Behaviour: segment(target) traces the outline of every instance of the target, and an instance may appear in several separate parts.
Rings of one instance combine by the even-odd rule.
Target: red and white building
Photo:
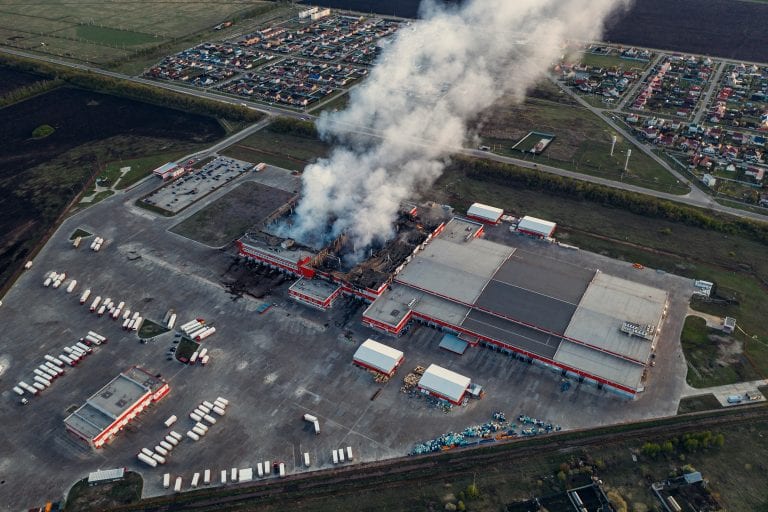
[[[135,418],[151,405],[164,397],[170,390],[168,383],[162,379],[154,376],[145,370],[134,366],[120,374],[88,399],[85,403],[64,420],[65,429],[94,448],[101,448],[108,443]]]
[[[403,352],[373,340],[369,339],[363,342],[353,356],[353,363],[362,367],[391,377],[404,360],[404,356]]]
[[[174,178],[184,172],[184,168],[177,165],[173,162],[168,162],[167,164],[163,164],[151,173],[164,181],[169,179]]]
[[[516,230],[521,233],[540,238],[551,238],[556,228],[556,223],[530,216],[525,216],[520,219]]]
[[[431,364],[419,380],[418,387],[424,393],[447,401],[455,405],[461,404],[468,389],[471,384],[471,379],[452,371],[439,366],[435,364]]]
[[[495,207],[478,203],[473,203],[467,211],[467,216],[471,219],[485,223],[494,224],[494,225],[499,223],[504,212],[502,209]]]

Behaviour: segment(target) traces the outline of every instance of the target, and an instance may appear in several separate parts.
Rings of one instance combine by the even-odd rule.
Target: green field
[[[628,71],[632,69],[643,70],[648,67],[649,62],[625,59],[621,58],[618,53],[607,55],[596,54],[585,52],[580,57],[580,62],[588,66],[596,67],[611,68],[615,67]]]
[[[169,331],[166,327],[151,320],[145,319],[142,324],[138,332],[138,337],[143,339],[152,338],[161,334],[165,333]]]
[[[547,100],[533,98],[520,105],[507,101],[501,102],[488,111],[488,118],[484,119],[480,132],[482,143],[491,147],[493,152],[503,155],[542,163],[612,180],[625,182],[661,191],[681,194],[688,193],[688,188],[632,143],[618,134],[599,118],[583,107],[565,105]],[[530,131],[552,133],[557,137],[541,155],[535,156],[511,148]],[[632,149],[628,171],[623,171],[627,149]],[[614,135],[618,137],[613,156],[610,155],[611,141]]]
[[[683,398],[679,403],[678,414],[684,414],[719,409],[723,407],[712,393],[708,394]]]
[[[240,20],[253,14],[258,15],[280,7],[275,3],[259,1],[245,3],[233,2],[201,2],[194,0],[177,0],[173,2],[159,2],[148,0],[125,2],[114,0],[87,3],[58,0],[44,0],[31,4],[23,0],[5,0],[0,18],[0,41],[12,47],[99,64],[104,64],[147,57],[149,49],[169,45],[173,51],[176,43],[189,46],[200,41],[204,32],[207,38],[224,34],[212,31],[213,26],[227,20]],[[159,56],[150,56],[156,60]]]
[[[121,47],[128,46],[135,46],[149,43],[158,42],[159,36],[128,30],[121,30],[109,27],[105,27],[92,25],[81,25],[77,27],[77,38],[102,45],[117,46]]]
[[[706,325],[704,319],[698,317],[690,316],[686,319],[681,338],[682,345],[689,368],[686,381],[693,387],[700,388],[729,384],[736,382],[756,380],[761,377],[758,373],[739,351],[741,342],[737,337],[724,336],[722,332],[710,329]],[[735,355],[729,352],[736,351]]]
[[[254,162],[262,162],[287,169],[302,170],[309,163],[313,161],[318,157],[326,156],[331,148],[321,141],[286,133],[278,133],[267,128],[252,135],[223,151],[222,154],[247,161]]]

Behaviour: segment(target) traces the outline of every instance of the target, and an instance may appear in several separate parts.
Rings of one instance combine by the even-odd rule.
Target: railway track
[[[744,408],[684,415],[661,420],[602,428],[571,431],[531,438],[519,438],[476,448],[461,448],[439,453],[379,461],[291,476],[282,479],[243,485],[208,489],[144,500],[136,504],[119,507],[114,511],[149,511],[166,512],[186,510],[200,511],[231,509],[279,501],[285,503],[302,499],[356,493],[367,490],[395,487],[416,477],[423,482],[470,474],[482,466],[545,454],[592,446],[604,446],[630,440],[643,440],[659,436],[667,437],[693,431],[708,430],[751,422],[768,420],[768,406],[758,405]]]

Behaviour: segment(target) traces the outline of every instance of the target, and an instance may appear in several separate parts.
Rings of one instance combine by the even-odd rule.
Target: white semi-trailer
[[[73,280],[75,279],[71,280],[66,289],[66,293],[72,293],[77,285],[77,280]]]
[[[138,459],[151,467],[156,467],[157,463],[153,458],[148,456],[143,453],[139,453],[138,455]]]
[[[81,295],[79,301],[81,305],[85,304],[91,293],[91,289],[86,289]]]
[[[98,309],[102,299],[101,296],[97,296],[93,301],[91,304],[89,308],[91,312],[95,312]]]
[[[46,360],[59,366],[64,366],[64,363],[59,359],[50,355],[45,355],[44,357]]]

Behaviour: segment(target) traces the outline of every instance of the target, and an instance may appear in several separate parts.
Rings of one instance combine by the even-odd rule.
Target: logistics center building
[[[170,390],[168,383],[138,367],[132,367],[120,374],[88,399],[85,403],[64,420],[65,428],[77,437],[88,443],[92,448],[100,448],[113,439],[126,425],[151,404],[163,398]]]
[[[479,238],[483,225],[466,219],[453,218],[435,238],[409,262],[388,287],[363,313],[363,322],[374,328],[395,335],[401,334],[410,321],[416,321],[454,333],[471,345],[481,345],[545,367],[630,397],[642,390],[642,381],[667,309],[668,295],[662,290],[602,273],[598,270],[580,267]]]
[[[483,239],[486,226],[501,221],[502,211],[475,204],[477,221],[450,215],[440,218],[447,210],[438,204],[402,207],[398,235],[392,243],[396,250],[384,250],[347,272],[329,270],[322,263],[339,259],[324,256],[335,244],[318,251],[276,239],[269,244],[248,234],[238,241],[239,255],[301,278],[289,290],[290,297],[317,308],[325,310],[341,295],[353,296],[370,304],[363,314],[362,323],[392,335],[402,335],[413,320],[453,334],[471,346],[483,346],[541,366],[632,398],[643,389],[643,382],[667,308],[668,292],[580,266]],[[512,230],[523,235],[550,239],[557,225],[541,219],[524,216]],[[407,228],[416,242],[406,248],[402,243]]]

